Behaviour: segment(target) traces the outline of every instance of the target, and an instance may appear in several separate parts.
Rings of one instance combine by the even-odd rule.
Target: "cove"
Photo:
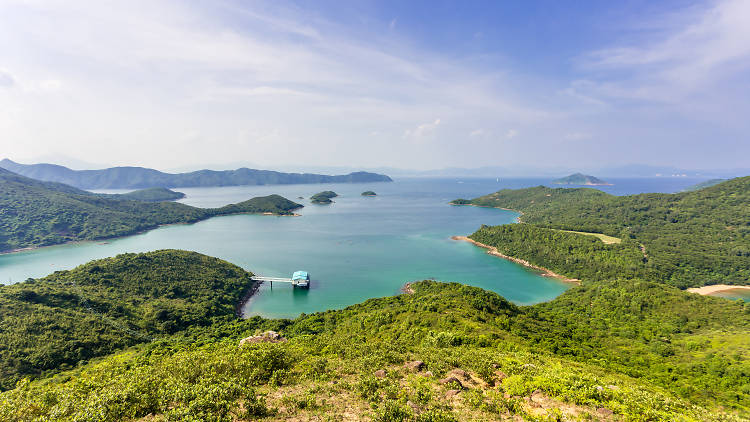
[[[512,223],[518,215],[514,212],[476,207],[455,207],[446,204],[457,197],[474,197],[508,187],[534,186],[546,182],[538,179],[502,180],[409,179],[392,183],[315,185],[257,186],[179,189],[188,195],[182,202],[201,207],[213,207],[241,201],[251,197],[276,193],[306,205],[299,212],[302,217],[281,217],[254,215],[238,215],[214,218],[194,224],[162,227],[142,234],[105,241],[61,245],[0,256],[0,283],[11,283],[44,276],[58,270],[70,269],[91,260],[129,252],[140,252],[168,248],[191,250],[224,259],[259,275],[289,277],[294,270],[308,270],[312,279],[310,290],[293,289],[287,285],[263,285],[245,306],[245,316],[292,317],[305,313],[341,308],[371,298],[395,294],[406,282],[425,279],[460,282],[493,291],[518,304],[531,304],[551,300],[570,286],[557,280],[544,277],[517,264],[486,254],[484,250],[467,243],[451,240],[450,236],[470,234],[482,224],[494,225]],[[331,189],[340,195],[332,205],[311,205],[308,199],[313,193]],[[376,197],[361,197],[361,191],[376,191]],[[634,191],[647,188],[641,182]]]

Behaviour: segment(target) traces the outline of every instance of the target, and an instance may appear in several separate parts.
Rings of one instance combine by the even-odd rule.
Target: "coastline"
[[[237,318],[244,318],[243,310],[245,306],[249,301],[255,294],[259,289],[263,281],[253,281],[253,284],[248,290],[237,305],[235,310],[235,314]]]
[[[514,212],[519,214],[519,215],[516,219],[516,223],[521,223],[521,217],[524,213],[520,211],[512,209],[500,207],[490,206],[486,205],[466,204],[456,204],[449,202],[449,205],[454,206],[471,206],[485,208],[500,209],[502,210]]]
[[[462,241],[474,244],[476,246],[486,249],[488,254],[502,258],[524,266],[541,272],[543,276],[557,279],[564,282],[579,285],[582,283],[579,279],[569,278],[554,272],[548,269],[534,265],[527,261],[522,259],[513,257],[503,254],[497,250],[497,248],[478,242],[465,236],[452,236],[451,240]]]
[[[744,285],[734,285],[718,284],[716,285],[712,285],[686,289],[687,293],[688,292],[694,293],[702,295],[710,295],[716,293],[729,291],[736,290],[750,290],[750,286]]]
[[[226,214],[210,216],[206,218],[190,222],[178,222],[161,224],[151,227],[129,233],[120,235],[90,239],[86,239],[72,240],[64,242],[45,245],[26,247],[3,251],[0,251],[0,255],[6,255],[16,253],[32,251],[40,249],[65,245],[80,244],[92,242],[99,242],[119,239],[146,233],[153,230],[164,227],[182,225],[190,225],[209,220],[209,219],[237,215],[257,215],[283,217],[301,217],[301,214],[294,213],[286,214],[259,212],[237,212],[239,213]]]

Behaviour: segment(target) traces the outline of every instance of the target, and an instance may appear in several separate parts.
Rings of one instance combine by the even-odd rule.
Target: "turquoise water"
[[[246,314],[270,317],[292,317],[299,314],[344,307],[370,298],[395,294],[408,281],[427,279],[461,282],[494,291],[519,304],[531,304],[553,299],[569,286],[556,280],[543,277],[519,265],[488,255],[481,249],[467,243],[450,240],[450,236],[470,234],[482,224],[494,225],[514,222],[517,214],[509,211],[474,207],[458,207],[447,205],[449,201],[458,197],[474,197],[506,187],[515,188],[549,183],[543,179],[478,180],[412,179],[392,183],[323,185],[257,186],[179,189],[188,195],[182,202],[201,207],[212,207],[240,201],[256,196],[277,193],[307,205],[299,211],[301,217],[241,215],[214,218],[191,225],[166,226],[138,235],[101,242],[88,242],[56,246],[0,256],[0,280],[9,284],[31,277],[41,277],[57,270],[70,269],[91,260],[128,252],[139,252],[168,248],[192,250],[227,260],[257,274],[288,278],[295,269],[309,271],[312,281],[310,290],[293,289],[286,284],[264,285],[246,306]],[[602,188],[616,194],[656,191],[676,191],[697,182],[691,179],[635,179],[617,181],[615,186]],[[306,198],[321,190],[333,190],[340,194],[333,205],[312,206]],[[360,192],[374,189],[378,197],[361,197]]]
[[[735,289],[714,293],[710,296],[720,297],[734,300],[735,299],[740,299],[746,302],[750,302],[750,290],[742,289]]]

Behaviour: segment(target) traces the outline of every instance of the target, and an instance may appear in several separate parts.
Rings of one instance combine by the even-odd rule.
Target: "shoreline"
[[[257,292],[264,281],[253,281],[253,284],[243,296],[240,301],[237,305],[235,311],[236,318],[245,319],[244,316],[243,310],[245,306],[249,301]]]
[[[520,215],[516,217],[516,223],[522,223],[521,218],[522,217],[524,213],[520,211],[512,209],[500,207],[490,206],[486,205],[466,204],[456,204],[449,202],[449,205],[454,206],[471,206],[483,208],[499,209],[502,210],[514,212],[519,214]]]
[[[66,245],[81,244],[106,241],[114,240],[142,234],[164,227],[182,225],[190,225],[199,223],[210,219],[238,215],[256,215],[282,217],[301,217],[301,214],[293,213],[287,214],[252,212],[240,212],[238,213],[217,215],[191,222],[180,222],[160,224],[153,227],[126,234],[119,235],[115,236],[92,239],[88,239],[72,240],[64,242],[47,245],[26,247],[3,251],[0,251],[0,255],[7,255],[16,253],[32,251],[41,249]]]
[[[735,290],[750,290],[750,286],[746,285],[734,285],[718,284],[716,285],[711,285],[699,287],[689,288],[685,290],[688,292],[694,293],[702,295],[711,295],[717,293]]]
[[[579,279],[569,278],[559,274],[555,273],[549,269],[537,266],[525,260],[505,255],[498,251],[496,247],[490,246],[476,241],[465,236],[451,236],[452,240],[468,242],[487,250],[488,254],[502,258],[535,270],[540,271],[542,276],[547,277],[554,278],[564,282],[579,285],[582,283]]]

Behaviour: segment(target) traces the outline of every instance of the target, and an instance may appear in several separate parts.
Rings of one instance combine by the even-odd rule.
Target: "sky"
[[[264,168],[294,165],[380,167],[427,169],[450,167],[540,167],[615,166],[633,163],[698,168],[750,167],[750,0],[677,1],[440,1],[212,1],[0,0],[0,155],[23,163],[46,161],[75,166],[139,165],[161,169],[219,167],[245,162]]]

